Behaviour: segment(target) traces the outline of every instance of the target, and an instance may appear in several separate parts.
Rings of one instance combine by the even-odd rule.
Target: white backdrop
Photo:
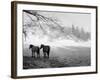
[[[0,0],[0,80],[14,80],[10,78],[11,70],[11,0]],[[52,77],[38,78],[34,78],[34,80],[100,80],[100,71],[99,69],[99,74],[95,74],[81,75],[68,76]],[[98,5],[98,6],[100,5],[100,1],[98,0],[29,0],[32,1],[42,2],[61,3],[72,4],[87,5]],[[100,36],[98,39],[99,42],[98,43],[100,46]],[[33,80],[33,78],[27,78],[29,79],[25,79],[28,80]],[[98,34],[100,35],[100,31]],[[100,67],[100,63],[98,66]],[[97,17],[100,18],[100,16]],[[99,62],[100,60],[100,59],[98,60]],[[99,31],[99,26],[98,29]],[[24,80],[23,78],[22,80]],[[100,11],[99,12],[100,14]],[[100,20],[99,21],[100,23]],[[100,58],[100,55],[99,56]]]

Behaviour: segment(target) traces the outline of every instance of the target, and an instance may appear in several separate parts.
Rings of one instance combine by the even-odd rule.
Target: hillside
[[[53,46],[57,45],[55,46],[90,46],[90,41],[91,37],[90,32],[86,32],[83,28],[78,28],[80,27],[76,26],[73,24],[69,26],[68,25],[64,25],[56,18],[54,18],[48,17],[39,13],[34,11],[24,10],[23,13],[24,17],[23,28],[23,33],[25,44],[30,44],[30,43],[38,45],[42,44],[41,43],[45,44],[49,44],[49,45]]]

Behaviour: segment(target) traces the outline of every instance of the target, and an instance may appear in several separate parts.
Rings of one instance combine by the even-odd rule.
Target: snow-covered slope
[[[34,45],[46,44],[50,45],[54,47],[71,46],[77,46],[90,47],[91,44],[90,37],[89,33],[85,32],[82,28],[82,30],[80,30],[76,27],[74,25],[67,27],[66,28],[67,24],[66,26],[62,26],[55,20],[51,18],[46,17],[42,15],[42,17],[39,13],[38,18],[38,20],[36,19],[37,17],[24,12],[24,21],[23,30],[25,30],[27,35],[26,36],[27,38],[24,43],[27,44],[36,44]]]

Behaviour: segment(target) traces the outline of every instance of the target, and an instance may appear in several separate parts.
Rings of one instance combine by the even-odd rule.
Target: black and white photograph
[[[86,74],[97,73],[97,7],[95,6],[74,5],[66,4],[59,4],[45,3],[25,2],[16,1],[12,2],[12,56],[11,54],[12,77],[17,78],[36,77],[57,76],[80,74]]]
[[[79,66],[77,67],[86,66],[90,66],[91,64],[91,14],[87,13],[83,13],[67,12],[55,12],[49,11],[23,10],[23,49],[23,69],[27,69],[44,68],[51,68],[70,67],[74,67]]]

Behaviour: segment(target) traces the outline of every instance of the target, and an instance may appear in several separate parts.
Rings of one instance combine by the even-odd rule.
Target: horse
[[[46,55],[48,59],[49,58],[50,48],[50,46],[48,45],[41,44],[40,49],[43,49],[44,58],[46,58]]]
[[[36,58],[35,57],[35,53],[37,53],[37,58],[40,58],[40,48],[37,46],[35,46],[31,44],[29,45],[29,49],[31,49],[32,53],[32,57]]]

